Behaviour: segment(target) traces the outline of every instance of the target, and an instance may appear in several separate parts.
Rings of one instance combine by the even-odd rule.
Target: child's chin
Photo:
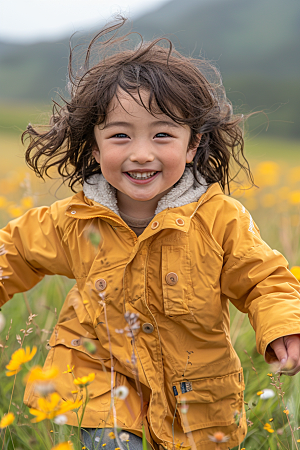
[[[139,202],[146,202],[151,200],[156,196],[150,196],[136,197],[132,197],[131,195],[131,199]]]

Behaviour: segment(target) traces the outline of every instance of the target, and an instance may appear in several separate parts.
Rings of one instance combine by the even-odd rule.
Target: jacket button
[[[105,279],[99,278],[101,279],[97,279],[95,283],[95,286],[98,291],[102,291],[105,290],[107,284],[106,283]]]
[[[159,224],[159,222],[158,221],[154,221],[151,226],[151,227],[153,230],[157,228],[158,228]]]
[[[181,218],[177,218],[176,220],[176,224],[179,226],[184,226],[185,225],[185,221]]]
[[[166,279],[166,283],[169,285],[173,286],[174,285],[178,282],[178,275],[176,273],[172,272],[171,272],[167,274],[165,278]]]
[[[79,346],[80,344],[80,339],[74,339],[71,341],[71,345],[74,346]]]
[[[148,334],[151,334],[154,330],[154,328],[152,324],[150,323],[144,323],[142,326],[143,333],[144,332]]]

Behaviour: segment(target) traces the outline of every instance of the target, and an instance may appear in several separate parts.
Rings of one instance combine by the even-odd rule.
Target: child
[[[67,297],[49,344],[51,348],[44,367],[58,366],[62,372],[74,366],[75,377],[96,373],[83,421],[85,445],[90,446],[95,428],[111,430],[115,424],[130,434],[129,447],[141,449],[142,424],[152,448],[190,447],[201,450],[215,449],[214,434],[220,432],[222,448],[231,448],[242,442],[246,434],[246,420],[243,405],[243,369],[230,341],[228,299],[242,312],[247,313],[256,332],[257,348],[269,364],[278,360],[283,371],[288,359],[292,375],[299,370],[300,297],[298,282],[289,271],[287,261],[263,241],[250,215],[240,203],[224,193],[233,177],[228,169],[235,162],[251,176],[248,164],[243,155],[242,118],[233,115],[220,80],[209,82],[203,71],[218,74],[208,63],[185,57],[176,52],[159,45],[159,39],[132,50],[111,51],[111,46],[126,40],[113,36],[100,45],[107,54],[89,69],[88,58],[96,39],[90,43],[83,74],[73,80],[71,98],[62,109],[56,108],[49,131],[41,132],[29,125],[25,133],[32,138],[26,153],[26,161],[41,177],[54,165],[72,188],[80,182],[84,189],[72,197],[55,203],[49,207],[34,208],[2,230],[0,236],[6,252],[0,262],[5,278],[1,286],[1,303],[5,302],[16,293],[30,289],[47,274],[60,274],[76,280],[76,284]],[[71,373],[64,373],[58,379],[57,390],[63,399],[73,400],[74,383]],[[124,401],[116,400],[113,409],[116,420],[111,415],[111,378],[114,389],[120,387],[129,394]],[[37,408],[37,396],[29,385],[25,393],[25,402]],[[98,232],[101,242],[95,247],[88,237]],[[120,28],[123,22],[103,30],[98,37]],[[84,344],[85,340],[93,341],[95,351],[89,352]],[[74,412],[69,412],[68,423],[77,426]]]

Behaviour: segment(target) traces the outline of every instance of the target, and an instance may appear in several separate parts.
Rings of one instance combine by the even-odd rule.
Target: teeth
[[[137,172],[128,172],[128,173],[132,178],[137,179],[146,179],[151,178],[155,173],[156,175],[156,171],[152,172],[145,172],[141,173]]]

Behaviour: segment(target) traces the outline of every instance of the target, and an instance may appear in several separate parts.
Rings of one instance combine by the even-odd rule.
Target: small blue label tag
[[[176,386],[172,386],[173,392],[175,397],[176,395],[177,397],[178,393]]]
[[[192,391],[192,386],[191,382],[181,382],[180,385],[182,394],[186,393],[187,392]]]

